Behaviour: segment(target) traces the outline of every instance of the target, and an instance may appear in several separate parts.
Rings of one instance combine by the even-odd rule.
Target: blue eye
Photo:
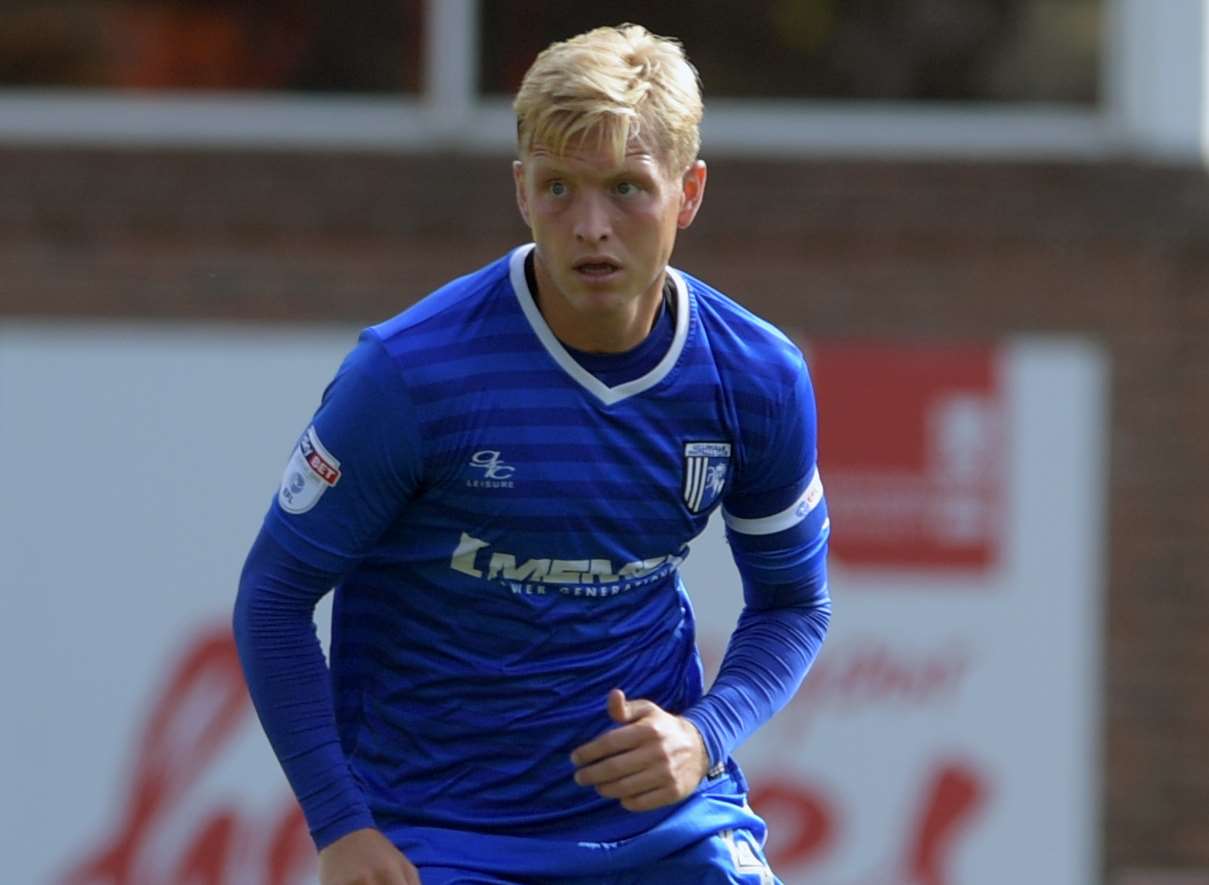
[[[560,181],[553,181],[548,185],[548,189],[551,195],[556,196],[563,196],[567,191],[566,185]]]
[[[617,184],[615,189],[618,194],[622,196],[628,196],[638,192],[638,187],[631,182],[627,181],[622,181]]]

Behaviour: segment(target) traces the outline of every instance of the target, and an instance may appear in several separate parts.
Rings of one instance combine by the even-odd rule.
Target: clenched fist
[[[669,713],[649,700],[628,700],[621,689],[612,689],[607,698],[608,713],[617,726],[572,751],[571,760],[577,769],[575,779],[578,784],[594,787],[601,796],[617,799],[629,811],[645,811],[676,803],[693,793],[709,769],[708,755],[701,735],[689,720]]]

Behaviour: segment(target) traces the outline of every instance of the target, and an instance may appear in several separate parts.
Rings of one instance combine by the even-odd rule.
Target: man
[[[762,855],[764,824],[745,803],[746,783],[729,753],[792,697],[824,638],[830,614],[824,564],[828,525],[815,459],[814,401],[802,354],[779,332],[668,263],[678,230],[690,226],[705,194],[706,167],[697,157],[702,109],[696,75],[675,42],[626,26],[599,29],[546,49],[530,69],[516,99],[520,158],[514,165],[517,202],[534,242],[439,290],[400,315],[362,333],[300,440],[243,573],[234,624],[249,685],[266,731],[301,803],[319,851],[322,885],[479,883],[774,882]],[[747,602],[714,685],[704,694],[690,605],[676,568],[716,508],[722,506]],[[334,585],[330,680],[312,624],[313,604]]]

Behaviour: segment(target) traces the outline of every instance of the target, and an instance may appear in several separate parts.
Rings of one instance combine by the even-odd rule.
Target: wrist
[[[684,712],[681,717],[686,721],[691,724],[701,741],[707,771],[711,770],[724,761],[728,754],[718,740],[716,728],[711,717],[711,710],[700,701]]]
[[[699,776],[698,782],[706,776],[711,769],[713,764],[711,760],[708,745],[700,728],[694,720],[685,714],[677,718],[679,718],[694,748],[694,756],[696,772]]]

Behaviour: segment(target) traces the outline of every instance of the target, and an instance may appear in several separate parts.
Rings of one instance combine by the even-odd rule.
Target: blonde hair
[[[679,175],[696,160],[700,144],[699,127],[703,111],[698,75],[676,39],[653,35],[641,25],[624,24],[614,27],[602,27],[553,44],[539,54],[526,73],[513,105],[517,117],[518,149],[522,157],[537,143],[557,154],[564,154],[572,140],[594,138],[621,163],[631,142],[637,141],[656,154],[667,170]]]

